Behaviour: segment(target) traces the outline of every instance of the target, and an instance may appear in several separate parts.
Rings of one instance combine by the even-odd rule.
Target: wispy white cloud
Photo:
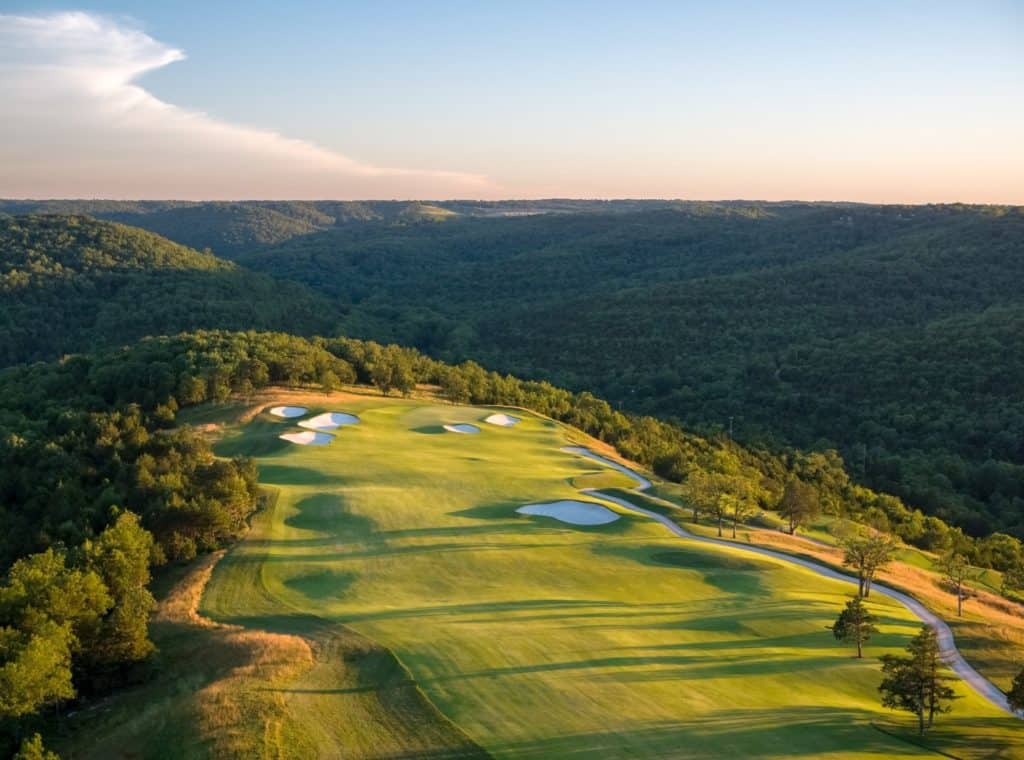
[[[485,177],[457,172],[378,167],[359,162],[334,151],[271,131],[232,123],[161,101],[136,82],[144,74],[184,59],[185,54],[124,23],[91,14],[74,12],[39,16],[0,16],[0,197],[223,198],[435,198],[492,196],[498,191]]]

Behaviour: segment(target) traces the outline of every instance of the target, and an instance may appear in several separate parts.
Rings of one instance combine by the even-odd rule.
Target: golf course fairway
[[[491,755],[513,757],[936,757],[933,746],[959,757],[1019,757],[1022,725],[959,684],[952,714],[940,716],[925,748],[912,740],[913,718],[879,706],[879,654],[900,651],[921,625],[905,608],[885,597],[869,600],[880,627],[860,661],[827,630],[850,596],[850,587],[775,560],[750,557],[735,549],[690,543],[667,532],[663,525],[602,499],[599,491],[585,494],[620,515],[614,522],[587,527],[515,512],[522,505],[580,498],[577,487],[603,467],[559,449],[589,443],[583,434],[517,409],[521,422],[511,427],[481,424],[488,415],[508,411],[411,400],[350,397],[342,405],[309,403],[308,415],[337,411],[359,416],[360,424],[341,428],[327,446],[296,446],[278,438],[299,422],[262,412],[225,425],[215,451],[222,456],[252,455],[271,498],[247,538],[227,553],[214,570],[199,611],[207,617],[252,629],[303,636],[313,643],[315,665],[278,689],[288,716],[278,754],[373,757]],[[477,435],[447,435],[445,424],[477,425]]]

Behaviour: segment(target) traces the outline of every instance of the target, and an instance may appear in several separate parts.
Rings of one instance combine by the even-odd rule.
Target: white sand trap
[[[308,431],[304,432],[288,433],[278,436],[283,440],[302,445],[310,445],[321,446],[329,444],[334,440],[335,436],[327,433],[319,432]]]
[[[360,421],[357,416],[345,413],[337,412],[330,412],[317,415],[307,420],[297,423],[302,427],[314,430],[333,430],[342,426],[358,424]]]
[[[292,406],[277,406],[268,410],[270,414],[278,417],[287,418],[292,418],[299,417],[307,413],[308,409],[304,407]]]
[[[610,523],[619,519],[619,515],[598,503],[569,500],[562,500],[554,502],[525,505],[517,509],[518,513],[551,517],[566,523],[578,525],[598,525]]]
[[[443,426],[446,431],[465,434],[475,434],[480,432],[480,430],[477,426],[470,424],[447,424]]]
[[[502,413],[495,413],[485,418],[485,422],[493,425],[505,427],[511,427],[519,423],[521,420],[520,418]]]

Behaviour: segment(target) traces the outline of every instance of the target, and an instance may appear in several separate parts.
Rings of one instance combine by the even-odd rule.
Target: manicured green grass
[[[860,662],[826,630],[848,597],[849,587],[772,560],[755,559],[731,549],[691,545],[670,535],[659,524],[609,505],[622,519],[608,525],[582,528],[514,512],[522,504],[575,497],[577,478],[604,471],[595,464],[559,451],[566,441],[561,426],[526,414],[514,429],[482,425],[479,435],[440,433],[445,422],[478,422],[493,410],[384,399],[362,399],[332,410],[356,413],[362,424],[341,430],[329,447],[303,447],[276,438],[295,425],[263,415],[225,434],[217,449],[221,455],[247,454],[257,457],[263,481],[280,495],[252,535],[218,564],[201,608],[210,617],[251,627],[301,634],[312,625],[338,626],[394,655],[400,669],[368,670],[358,685],[401,723],[405,704],[382,688],[404,672],[441,713],[431,714],[420,705],[410,719],[459,752],[472,750],[444,715],[487,751],[501,756],[854,757],[915,757],[931,753],[873,728],[871,720],[910,725],[877,704],[878,654],[899,650],[919,626],[909,613],[887,598],[871,600],[882,630]],[[301,695],[301,715],[311,741],[322,746],[324,736],[352,735],[355,742],[385,740],[386,723],[364,729],[350,711],[351,684],[333,684],[328,670],[312,683],[291,683],[283,692]],[[960,756],[986,756],[1017,741],[1021,725],[965,691],[953,714],[939,719]]]
[[[630,488],[635,485],[635,481],[623,473],[609,469],[598,472],[588,473],[571,478],[571,485],[577,489],[599,489],[622,488]]]

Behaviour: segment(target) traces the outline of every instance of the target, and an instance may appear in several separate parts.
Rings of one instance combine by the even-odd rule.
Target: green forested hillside
[[[23,334],[8,361],[88,347],[104,336],[137,335],[203,326],[258,327],[330,333],[340,319],[347,334],[410,345],[447,360],[472,358],[505,371],[599,393],[624,409],[671,418],[706,432],[733,430],[738,439],[771,447],[838,448],[858,481],[900,496],[979,535],[1001,528],[1024,536],[1024,366],[1024,296],[1024,214],[1020,208],[950,206],[916,207],[813,204],[552,201],[492,203],[308,202],[212,203],[0,202],[0,212],[51,207],[122,218],[235,259],[246,268],[307,286],[306,295],[275,285],[273,294],[244,300],[197,298],[197,290],[161,280],[163,299],[150,299],[160,320],[124,309],[121,296],[103,305],[85,328],[61,329],[40,342],[31,330],[47,332],[42,315],[66,307],[60,295],[16,323]],[[245,271],[222,269],[188,276],[205,282],[251,278]],[[330,301],[308,310],[309,290],[316,290]],[[20,310],[44,290],[7,301]],[[77,291],[68,304],[96,302]]]
[[[52,357],[102,346],[123,344],[143,336],[206,327],[237,328],[274,327],[302,334],[333,331],[339,314],[326,300],[300,285],[276,282],[270,277],[250,272],[208,254],[200,253],[141,230],[84,217],[47,215],[0,218],[0,366]]]
[[[556,200],[486,202],[466,201],[254,201],[232,202],[60,200],[0,200],[0,214],[19,215],[37,213],[88,215],[98,219],[120,222],[151,231],[197,249],[211,248],[218,256],[229,258],[323,230],[370,224],[397,226],[449,220],[459,217],[499,217],[590,212],[619,213],[670,206],[691,206],[695,204],[669,201],[602,201]]]
[[[349,333],[414,345],[446,359],[472,357],[502,369],[597,392],[630,409],[678,419],[705,431],[733,427],[737,437],[774,446],[839,447],[857,477],[980,533],[998,527],[1024,534],[1024,398],[1022,394],[1024,345],[1024,212],[992,207],[884,207],[798,204],[683,206],[615,216],[595,213],[508,219],[465,219],[429,226],[362,225],[323,232],[239,257],[245,265],[314,286],[352,308],[346,327]]]

